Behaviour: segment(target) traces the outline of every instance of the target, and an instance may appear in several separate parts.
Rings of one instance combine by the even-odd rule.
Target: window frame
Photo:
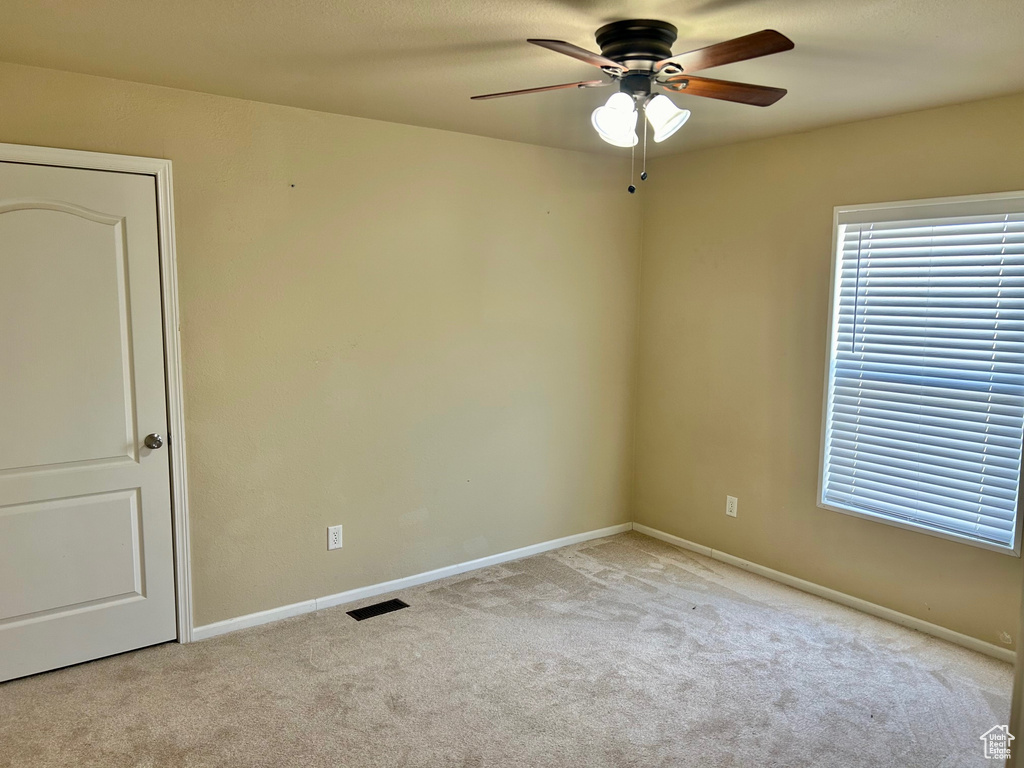
[[[834,380],[834,361],[832,355],[838,330],[837,316],[839,308],[836,292],[839,281],[839,229],[846,215],[876,214],[872,222],[897,221],[914,217],[921,218],[967,215],[957,209],[970,205],[990,203],[1010,207],[1012,202],[1018,203],[1012,212],[1024,211],[1024,191],[1007,192],[838,206],[833,207],[831,264],[829,274],[829,294],[819,455],[817,507],[831,511],[1015,557],[1021,557],[1022,522],[1021,517],[1021,487],[1024,476],[1024,456],[1018,473],[1016,508],[1012,546],[978,540],[959,534],[931,527],[926,524],[906,521],[880,513],[841,507],[824,501],[825,462],[830,412],[829,406]]]

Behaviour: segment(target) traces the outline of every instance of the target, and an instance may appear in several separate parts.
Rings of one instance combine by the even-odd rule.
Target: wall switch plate
[[[727,496],[726,513],[729,516],[733,517],[737,517],[738,500],[737,497],[731,496]]]
[[[328,527],[328,550],[340,549],[342,546],[342,526],[340,525]]]

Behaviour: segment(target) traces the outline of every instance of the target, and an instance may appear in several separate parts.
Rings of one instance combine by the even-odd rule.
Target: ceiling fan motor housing
[[[660,20],[641,19],[618,21],[605,25],[598,29],[595,36],[603,56],[619,63],[631,70],[651,71],[654,63],[672,56],[671,48],[677,37],[677,29],[674,25]]]

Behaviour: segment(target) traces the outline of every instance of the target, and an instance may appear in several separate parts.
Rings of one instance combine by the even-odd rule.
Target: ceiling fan
[[[633,147],[639,142],[636,134],[637,106],[642,107],[653,130],[655,143],[667,139],[689,118],[689,111],[679,109],[663,94],[652,95],[656,87],[664,90],[764,107],[772,105],[787,93],[786,89],[693,76],[692,72],[790,50],[795,43],[775,30],[765,30],[688,52],[672,55],[671,47],[677,37],[677,27],[664,21],[640,19],[613,22],[598,29],[595,36],[602,54],[594,53],[565,41],[531,38],[527,42],[567,55],[599,68],[612,79],[600,79],[480,95],[471,99],[480,100],[573,88],[588,88],[619,84],[619,91],[592,113],[592,123],[602,139],[616,146]]]

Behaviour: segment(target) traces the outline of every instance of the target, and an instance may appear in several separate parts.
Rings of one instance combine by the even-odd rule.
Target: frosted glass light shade
[[[657,95],[648,101],[644,108],[646,117],[654,131],[653,140],[657,143],[661,142],[673,135],[688,119],[691,113],[687,110],[678,108],[665,95]]]
[[[623,147],[632,147],[638,143],[638,137],[635,130],[638,116],[633,99],[627,93],[619,92],[612,95],[605,105],[594,110],[591,120],[595,129],[603,140],[613,145]]]

